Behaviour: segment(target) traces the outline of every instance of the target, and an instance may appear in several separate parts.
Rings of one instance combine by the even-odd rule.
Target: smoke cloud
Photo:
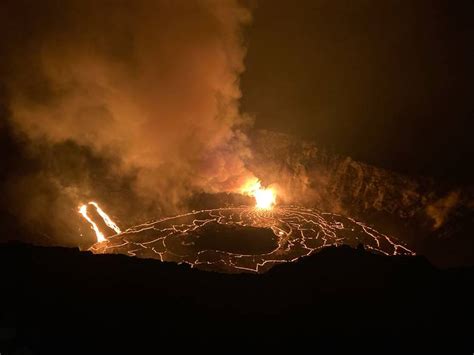
[[[459,204],[460,200],[460,190],[450,192],[445,196],[428,205],[426,208],[426,213],[433,221],[433,230],[440,228],[445,222],[448,218],[452,210]]]
[[[56,225],[49,233],[74,233],[68,225],[81,199],[101,197],[114,207],[117,214],[130,213],[130,209],[156,209],[163,213],[179,210],[188,196],[197,191],[234,191],[250,174],[244,164],[250,153],[245,130],[252,121],[239,112],[239,76],[244,70],[245,49],[241,31],[251,18],[250,11],[237,1],[202,0],[108,1],[76,0],[64,2],[47,0],[42,2],[26,1],[3,1],[0,7],[0,69],[4,128],[16,143],[20,140],[22,159],[30,159],[35,166],[7,178],[4,187],[8,199],[8,212],[36,225],[40,221]]]

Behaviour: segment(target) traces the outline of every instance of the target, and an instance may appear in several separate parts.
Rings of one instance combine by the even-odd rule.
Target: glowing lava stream
[[[262,210],[271,210],[274,206],[276,202],[276,192],[270,188],[263,188],[260,181],[255,178],[248,181],[241,190],[242,193],[254,197],[256,202],[255,208]],[[121,230],[99,206],[95,201],[91,201],[86,204],[81,205],[79,208],[79,213],[87,220],[96,234],[97,242],[103,242],[108,240],[100,230],[98,226],[87,213],[88,205],[92,205],[108,227],[115,231],[116,234],[120,234]]]
[[[252,179],[244,185],[244,186],[241,190],[242,193],[254,197],[256,202],[256,208],[258,209],[271,210],[274,206],[276,202],[276,192],[271,188],[262,188],[261,183],[258,179]]]
[[[104,222],[108,227],[115,231],[116,235],[121,233],[120,229],[111,219],[99,206],[96,202],[92,201],[82,205],[79,208],[79,213],[90,223],[92,231],[93,229],[96,235],[97,242],[102,242],[107,241],[104,235],[100,230],[97,225],[90,217],[87,212],[88,205],[94,206],[97,212]]]

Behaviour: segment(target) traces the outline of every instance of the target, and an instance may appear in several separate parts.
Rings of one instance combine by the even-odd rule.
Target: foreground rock
[[[293,263],[278,265],[266,273],[229,275],[196,270],[187,266],[117,255],[98,255],[73,249],[36,247],[18,244],[5,244],[0,249],[0,259],[2,274],[1,293],[3,297],[1,315],[6,347],[25,346],[32,351],[49,349],[63,343],[74,344],[72,348],[89,354],[92,341],[98,340],[110,349],[130,346],[135,350],[139,347],[149,347],[156,350],[171,345],[176,348],[206,346],[226,346],[234,349],[252,344],[276,348],[286,345],[294,349],[313,344],[314,348],[347,345],[381,351],[402,348],[414,341],[424,349],[440,346],[450,347],[451,351],[472,347],[473,292],[474,268],[443,270],[435,269],[423,257],[374,255],[363,250],[346,247],[329,247],[316,254]]]

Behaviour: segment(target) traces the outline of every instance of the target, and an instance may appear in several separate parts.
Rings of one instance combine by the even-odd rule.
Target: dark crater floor
[[[189,232],[186,236],[186,242],[193,243],[196,248],[200,250],[213,250],[226,252],[236,254],[255,255],[271,253],[278,248],[278,242],[279,238],[275,235],[271,229],[237,225],[228,225],[222,224],[212,221],[201,228],[197,230]]]

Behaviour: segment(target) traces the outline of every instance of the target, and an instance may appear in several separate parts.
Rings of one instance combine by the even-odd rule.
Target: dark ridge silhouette
[[[90,353],[101,348],[92,345],[99,342],[109,350],[154,348],[157,354],[163,347],[211,349],[221,351],[252,347],[303,349],[311,343],[315,348],[360,347],[381,352],[402,348],[413,342],[423,349],[447,347],[450,351],[472,349],[473,290],[474,268],[436,269],[423,257],[394,256],[390,257],[372,254],[359,247],[355,249],[346,246],[326,248],[314,255],[295,262],[277,265],[265,274],[223,274],[192,269],[188,266],[117,255],[98,255],[64,247],[40,247],[17,243],[8,243],[0,246],[2,278],[0,291],[2,295],[0,351],[26,349],[32,353],[64,350],[65,343],[68,352]]]

